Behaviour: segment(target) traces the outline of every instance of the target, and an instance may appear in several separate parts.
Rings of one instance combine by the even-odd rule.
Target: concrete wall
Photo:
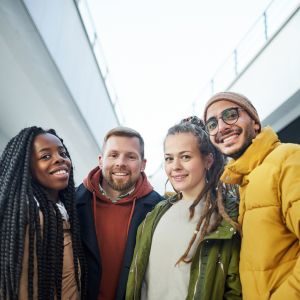
[[[258,54],[254,59],[245,69],[241,74],[227,89],[230,90],[240,92],[246,95],[253,103],[257,109],[262,120],[266,118],[270,115],[298,92],[300,88],[300,37],[299,33],[300,23],[300,10],[299,7],[287,21],[286,24],[262,50]],[[300,115],[300,98],[298,104],[295,108],[296,101],[290,106],[291,116],[280,126],[283,127]],[[285,118],[287,111],[285,109],[280,117]]]
[[[24,3],[53,60],[60,72],[73,98],[90,128],[97,141],[101,141],[105,133],[110,129],[118,124],[118,120],[115,113],[99,68],[97,64],[75,4],[73,0],[46,0],[42,1],[32,0],[24,0]]]
[[[91,169],[97,164],[101,145],[103,137],[107,130],[118,125],[118,122],[105,87],[104,82],[95,61],[93,53],[86,35],[74,2],[70,0],[61,1],[49,0],[41,1],[1,0],[0,11],[0,127],[0,151],[2,151],[9,139],[16,134],[24,127],[35,125],[47,128],[54,128],[64,140],[70,152],[75,168],[75,180],[78,185]]]
[[[293,121],[298,119],[300,115],[300,38],[299,30],[300,26],[300,10],[298,5],[290,16],[285,20],[280,29],[242,71],[238,77],[224,90],[229,90],[241,93],[247,96],[252,102],[257,109],[264,125],[270,125],[277,131],[282,130]],[[165,189],[163,184],[167,179],[163,167],[154,174],[151,180],[160,192],[164,192]],[[203,92],[201,99],[196,105],[196,112],[202,114],[206,102],[211,95],[211,90],[209,86]],[[171,185],[167,185],[167,191],[172,191]],[[298,128],[296,134],[300,135]],[[214,91],[219,92],[220,90]]]

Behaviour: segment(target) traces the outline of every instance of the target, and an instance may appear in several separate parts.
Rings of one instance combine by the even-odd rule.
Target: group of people
[[[145,174],[144,138],[136,131],[126,127],[117,127],[109,131],[105,136],[98,164],[75,189],[71,157],[63,141],[53,129],[47,130],[34,126],[25,128],[9,141],[0,158],[0,299],[63,299],[113,300],[204,299],[211,300],[228,299],[265,300],[300,299],[300,145],[281,143],[271,127],[262,128],[256,109],[245,96],[232,92],[223,92],[214,95],[205,105],[203,120],[195,116],[184,119],[169,129],[164,140],[164,165],[166,174],[174,190],[173,195],[166,197],[154,191]]]

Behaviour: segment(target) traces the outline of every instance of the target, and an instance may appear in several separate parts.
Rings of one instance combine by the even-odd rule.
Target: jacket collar
[[[251,145],[247,149],[241,157],[236,160],[231,160],[227,165],[221,177],[221,180],[226,183],[243,185],[243,179],[244,175],[247,175],[255,168],[262,163],[266,156],[276,148],[280,142],[276,134],[271,127],[267,126],[253,140]]]
[[[92,196],[90,191],[83,186],[82,185],[80,191],[77,193],[82,193],[77,199],[77,208],[80,215],[83,220],[85,220],[85,226],[82,226],[81,230],[83,243],[89,250],[94,256],[98,263],[100,263],[100,258],[97,240],[95,227],[93,215],[92,210]],[[150,196],[151,192],[149,194],[143,197],[145,201],[138,201],[136,205],[140,207],[141,205],[146,207],[153,206],[153,198],[154,197]]]
[[[153,199],[152,197],[148,197],[152,192],[151,190],[148,194],[140,198],[144,198],[144,202],[143,200],[142,203],[144,206],[153,206]],[[79,197],[76,202],[76,205],[79,207],[83,206],[81,207],[84,209],[83,207],[87,205],[89,206],[91,205],[90,202],[87,201],[85,197]],[[86,190],[87,193],[91,193],[90,191]]]
[[[223,219],[215,231],[212,232],[205,236],[203,240],[216,239],[232,239],[232,236],[237,233],[237,230],[228,222]]]

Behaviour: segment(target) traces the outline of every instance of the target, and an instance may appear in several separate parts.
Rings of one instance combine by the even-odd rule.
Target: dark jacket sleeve
[[[97,239],[96,235],[91,203],[92,199],[92,193],[88,190],[87,190],[82,183],[76,190],[76,195],[75,199],[79,222],[80,228],[81,239],[86,262],[87,270],[87,284],[86,282],[87,291],[85,299],[88,300],[97,300],[99,287],[100,287],[101,269],[100,253],[99,252]]]

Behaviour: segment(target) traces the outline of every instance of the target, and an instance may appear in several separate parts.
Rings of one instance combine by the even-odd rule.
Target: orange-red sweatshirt
[[[128,232],[136,201],[149,193],[154,189],[148,181],[145,174],[142,173],[135,187],[134,191],[127,196],[114,203],[108,198],[100,192],[99,184],[102,180],[102,173],[100,168],[97,167],[89,173],[88,177],[84,180],[84,184],[87,189],[93,193],[93,209],[95,225],[97,235],[98,245],[100,252],[102,271],[98,300],[115,299],[115,295],[118,283],[126,244]]]

